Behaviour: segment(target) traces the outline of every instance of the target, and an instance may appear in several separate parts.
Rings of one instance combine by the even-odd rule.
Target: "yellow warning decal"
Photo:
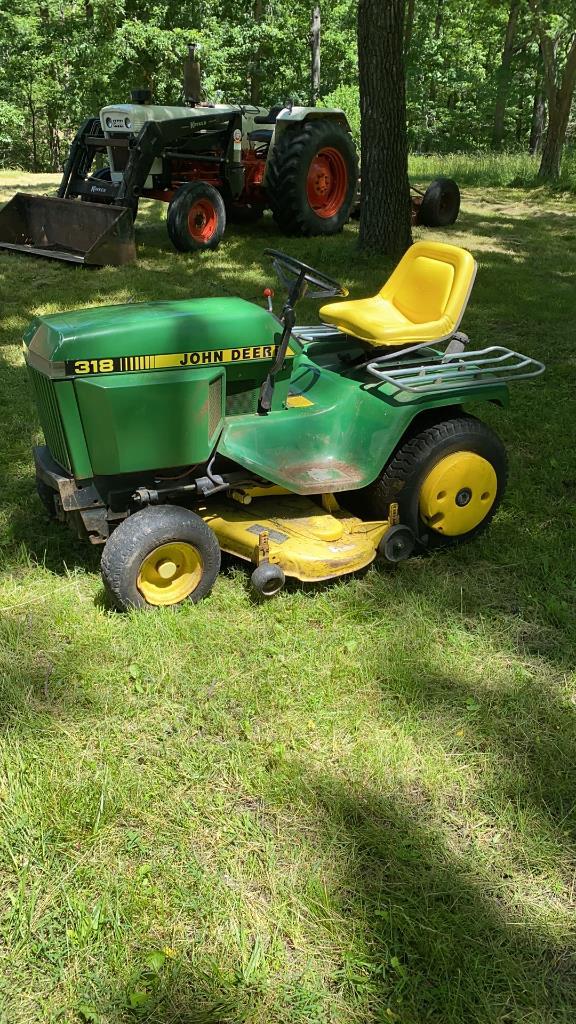
[[[73,360],[66,361],[66,374],[77,376],[114,373],[137,372],[160,369],[199,367],[248,361],[271,361],[277,354],[277,345],[257,345],[236,348],[149,355],[139,355]],[[285,358],[294,358],[295,352],[288,347]]]

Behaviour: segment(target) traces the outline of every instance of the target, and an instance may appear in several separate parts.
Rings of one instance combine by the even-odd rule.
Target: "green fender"
[[[404,436],[413,418],[426,410],[444,408],[481,398],[507,405],[507,386],[500,384],[475,388],[471,387],[432,398],[405,394],[387,384],[350,379],[319,366],[301,355],[291,381],[290,392],[296,405],[261,416],[253,414],[227,419],[216,450],[257,475],[299,494],[331,493],[363,488],[375,480]]]

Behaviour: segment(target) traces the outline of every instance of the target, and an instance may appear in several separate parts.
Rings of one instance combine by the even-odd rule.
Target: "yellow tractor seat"
[[[339,330],[374,346],[394,346],[444,341],[451,337],[457,330],[467,305],[476,273],[476,262],[467,250],[445,243],[418,241],[408,249],[379,293],[373,297],[358,300],[330,303],[320,308],[320,316],[324,322],[335,325]]]

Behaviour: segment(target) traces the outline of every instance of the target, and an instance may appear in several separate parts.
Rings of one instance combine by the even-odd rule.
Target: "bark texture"
[[[508,19],[502,53],[501,62],[498,74],[496,99],[494,111],[494,120],[492,138],[494,144],[498,146],[502,143],[504,136],[506,107],[510,85],[512,60],[520,7],[520,0],[511,0]]]
[[[412,242],[410,224],[410,196],[409,192],[404,60],[403,55],[404,33],[404,0],[358,0],[358,36],[361,119],[362,199],[359,236],[361,248],[387,254],[401,255]]]
[[[546,29],[544,14],[539,0],[530,0],[530,5],[532,10],[539,39],[544,71],[543,82],[548,105],[548,124],[538,176],[542,180],[557,180],[560,175],[561,162],[572,101],[576,85],[576,24],[570,28],[565,60],[562,68],[559,56],[560,35],[551,36]]]
[[[320,55],[321,31],[321,15],[320,6],[316,5],[313,10],[312,16],[310,36],[311,58],[311,83],[310,106],[316,106],[320,91],[321,58]]]

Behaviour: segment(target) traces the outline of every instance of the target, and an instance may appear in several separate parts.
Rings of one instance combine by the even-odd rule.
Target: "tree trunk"
[[[36,111],[30,90],[28,92],[28,105],[30,113],[31,136],[32,146],[32,171],[34,172],[38,171],[38,158],[37,141],[36,118]]]
[[[500,66],[498,73],[492,139],[494,145],[500,146],[504,137],[506,104],[510,85],[513,50],[517,28],[520,5],[520,0],[511,0]]]
[[[404,52],[405,60],[408,56],[411,45],[414,21],[415,9],[415,0],[407,0],[404,34]]]
[[[540,149],[542,136],[544,131],[546,115],[546,103],[542,80],[542,73],[540,63],[536,73],[534,97],[531,122],[529,145],[529,151],[531,155],[535,155]]]
[[[253,55],[250,77],[250,102],[257,107],[260,103],[261,81],[261,69],[260,65],[261,61],[260,42],[258,38],[256,49]],[[263,19],[263,0],[254,0],[253,16],[256,26],[260,25]]]
[[[411,243],[406,117],[405,80],[403,54],[404,0],[359,0],[357,21],[361,118],[362,196],[359,239],[361,248],[395,255],[403,253]]]
[[[434,27],[434,40],[436,41],[440,40],[442,34],[443,26],[444,0],[436,0],[436,9]],[[429,90],[429,96],[431,103],[436,103],[437,93],[436,81],[432,77]]]
[[[552,38],[546,30],[540,0],[529,0],[534,17],[536,29],[539,37],[544,71],[544,87],[548,103],[548,124],[538,176],[542,180],[559,180],[562,156],[572,101],[576,85],[576,26],[572,25],[564,68],[560,69],[558,57],[560,34]]]
[[[574,86],[568,102],[567,96],[553,105],[549,104],[549,113],[548,124],[538,176],[542,180],[554,181],[559,179],[564,145],[570,110],[572,95],[574,91]]]
[[[320,52],[321,30],[321,12],[318,4],[313,8],[310,37],[311,55],[311,83],[310,106],[316,106],[320,91],[320,81],[321,63]]]

